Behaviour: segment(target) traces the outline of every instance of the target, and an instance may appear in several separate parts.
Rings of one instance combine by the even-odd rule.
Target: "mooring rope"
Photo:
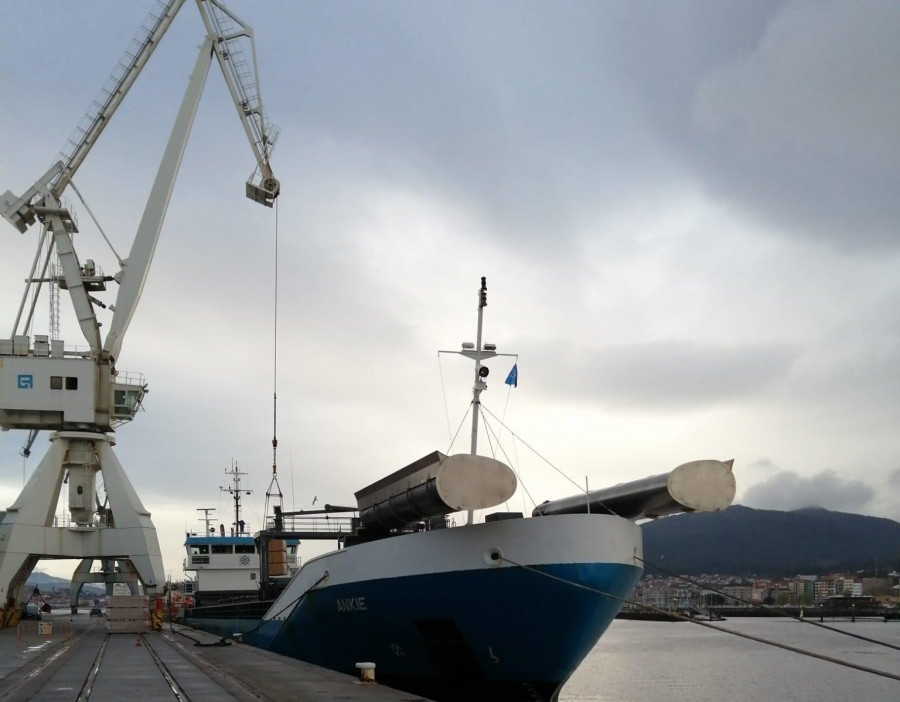
[[[271,621],[291,607],[298,603],[312,590],[329,577],[327,570],[323,575],[300,595],[280,610],[274,614],[268,619],[260,619],[259,623],[251,629],[247,631],[244,635],[254,632],[266,621]],[[279,632],[283,628],[287,621],[287,618],[282,623]]]
[[[499,556],[501,560],[512,565],[567,585],[625,603],[631,604],[643,609],[673,617],[680,620],[690,622],[717,631],[725,633],[816,659],[879,676],[900,681],[900,675],[839,659],[778,642],[773,641],[749,634],[724,627],[717,626],[688,617],[672,613],[665,610],[648,605],[634,603],[625,598],[545,572],[533,567],[518,563],[503,556]]]
[[[676,574],[658,565],[636,556],[635,559],[665,574],[722,596],[748,605],[752,607],[774,613],[780,616],[786,616],[799,622],[808,624],[870,643],[882,646],[896,650],[900,650],[900,646],[881,641],[833,627],[820,622],[816,622],[804,617],[802,618],[789,612],[746,600],[726,593],[706,584],[701,583],[686,576]],[[638,603],[632,602],[636,607]]]

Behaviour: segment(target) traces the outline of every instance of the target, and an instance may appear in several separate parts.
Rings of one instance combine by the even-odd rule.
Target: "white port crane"
[[[23,234],[37,221],[43,228],[10,339],[0,339],[0,428],[30,430],[29,446],[36,431],[51,430],[49,450],[0,524],[0,603],[5,605],[3,623],[16,606],[25,580],[41,557],[82,559],[75,579],[91,579],[89,564],[99,558],[106,567],[116,561],[121,572],[105,580],[140,583],[150,595],[166,581],[155,527],[112,450],[114,427],[135,417],[147,388],[142,376],[120,373],[115,366],[127,330],[141,296],[202,91],[213,57],[218,61],[254,153],[257,165],[246,186],[247,197],[270,208],[281,189],[269,163],[278,130],[267,122],[260,97],[252,30],[218,0],[196,0],[206,32],[129,254],[116,275],[105,277],[90,258],[81,263],[74,244],[78,225],[62,197],[76,174],[186,0],[156,0],[155,6],[53,166],[20,197],[8,191],[0,196],[0,214]],[[35,305],[53,251],[57,253],[63,274],[54,280],[67,291],[90,351],[69,351],[62,342],[40,335],[28,337]],[[119,284],[108,333],[102,339],[95,306],[107,307],[97,297],[111,281]],[[65,477],[68,483],[70,525],[56,526],[53,517]],[[109,504],[102,506],[96,498],[96,473],[101,472]],[[30,292],[32,303],[23,321]]]

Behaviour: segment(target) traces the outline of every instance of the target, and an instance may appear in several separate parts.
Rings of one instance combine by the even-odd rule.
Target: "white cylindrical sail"
[[[361,521],[364,527],[386,529],[399,528],[415,522],[445,515],[453,512],[489,508],[508,500],[515,492],[517,485],[515,474],[509,467],[497,460],[477,455],[459,454],[448,457],[436,451],[357,492]]]
[[[701,511],[719,511],[730,505],[734,498],[736,490],[735,478],[732,471],[733,461],[701,460],[683,464],[668,473],[543,503],[533,510],[533,516],[580,513],[614,514],[632,520],[661,517],[680,512]]]

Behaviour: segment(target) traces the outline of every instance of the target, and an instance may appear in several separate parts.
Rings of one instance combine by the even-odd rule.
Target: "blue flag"
[[[514,364],[505,381],[505,384],[517,387],[517,364]]]

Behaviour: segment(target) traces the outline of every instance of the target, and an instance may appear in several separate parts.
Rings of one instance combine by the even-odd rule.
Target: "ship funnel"
[[[532,516],[541,516],[580,513],[613,514],[632,520],[661,517],[680,512],[703,511],[719,511],[729,506],[735,497],[736,484],[732,469],[734,461],[700,460],[683,464],[668,473],[552,501],[545,502],[534,509]]]

